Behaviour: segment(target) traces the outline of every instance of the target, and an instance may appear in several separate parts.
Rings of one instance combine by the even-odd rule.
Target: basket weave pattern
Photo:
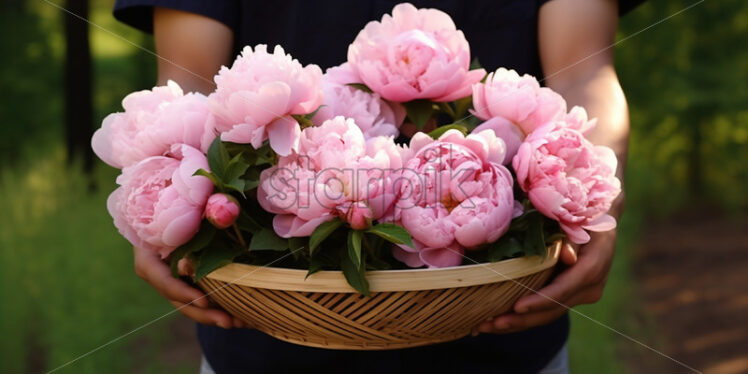
[[[217,291],[210,296],[214,301],[247,324],[281,340],[303,345],[336,349],[378,350],[412,347],[454,340],[468,335],[472,328],[488,318],[504,313],[522,296],[530,292],[521,285],[536,290],[546,281],[550,273],[550,269],[520,279],[477,286],[418,291],[384,292],[372,293],[369,299],[357,293],[332,293],[285,291],[245,287],[209,279],[200,282],[206,292]]]
[[[473,285],[414,290],[400,289],[386,290],[389,286],[377,286],[376,277],[372,280],[372,293],[368,298],[350,290],[341,292],[320,292],[331,287],[319,287],[315,290],[304,281],[305,271],[282,269],[287,272],[299,272],[299,285],[295,286],[287,281],[258,286],[259,280],[248,282],[226,280],[237,274],[217,274],[221,269],[197,282],[213,301],[248,325],[284,341],[309,346],[333,349],[372,350],[407,348],[455,340],[470,334],[472,328],[488,318],[507,312],[519,298],[541,287],[552,273],[560,245],[554,245],[555,249],[549,248],[549,256],[528,270],[517,269],[519,276],[503,275],[497,280],[496,275],[476,264],[465,272],[493,275],[493,281]],[[420,271],[430,277],[439,276],[438,271]],[[338,281],[337,287],[348,287],[341,275]],[[468,278],[461,276],[454,281],[463,281]],[[517,266],[528,266],[520,261]],[[257,274],[249,274],[248,279]],[[445,283],[442,276],[441,286]],[[419,283],[414,279],[411,284]]]

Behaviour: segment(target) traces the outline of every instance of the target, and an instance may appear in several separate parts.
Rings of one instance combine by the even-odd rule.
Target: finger
[[[566,312],[566,308],[560,307],[526,314],[516,314],[512,313],[500,316],[489,322],[485,322],[479,327],[479,331],[483,332],[498,333],[510,333],[525,330],[533,327],[545,325],[555,320],[561,316]]]
[[[537,311],[554,308],[560,304],[566,304],[570,298],[579,290],[583,287],[585,278],[586,267],[577,265],[568,268],[552,280],[550,284],[530,294],[523,297],[515,303],[514,310],[517,313],[526,313],[532,311]]]
[[[152,256],[141,254],[136,256],[136,268],[139,269],[138,273],[162,295],[168,299],[185,303],[191,303],[195,306],[200,307],[207,307],[210,305],[209,301],[201,291],[172,276],[170,268],[156,256]]]
[[[213,304],[204,293],[181,280],[172,277],[170,273],[153,280],[153,284],[161,293],[165,297],[170,300],[178,301],[184,303],[200,308],[208,308]]]
[[[232,317],[223,311],[216,309],[210,309],[200,308],[187,304],[176,301],[170,301],[178,311],[189,318],[202,324],[211,325],[216,325],[225,329],[228,329],[234,327],[234,322]]]
[[[577,261],[578,245],[568,242],[564,242],[561,247],[561,249],[559,257],[562,263],[569,266],[574,265]]]
[[[181,276],[190,276],[190,277],[194,276],[195,272],[194,268],[192,265],[192,261],[186,258],[183,258],[179,260],[177,265],[178,269],[178,274]]]
[[[233,317],[233,327],[236,328],[241,328],[248,327],[244,322],[239,319],[235,317]]]

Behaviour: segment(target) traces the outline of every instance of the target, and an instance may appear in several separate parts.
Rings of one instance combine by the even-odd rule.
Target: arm
[[[212,91],[214,87],[212,79],[221,65],[229,62],[230,58],[233,35],[230,29],[217,21],[199,15],[162,8],[154,8],[154,37],[158,56],[158,85],[164,85],[170,79],[176,81],[186,91],[197,91],[206,94]],[[225,328],[242,326],[241,322],[221,310],[212,308],[208,299],[199,290],[172,276],[169,266],[154,252],[134,247],[134,262],[135,272],[188,317],[201,323],[216,325]]]
[[[539,15],[539,46],[543,70],[546,76],[546,85],[563,95],[570,106],[577,105],[584,106],[591,117],[598,117],[598,126],[587,136],[593,143],[612,147],[619,160],[617,175],[623,182],[623,172],[628,140],[628,112],[627,105],[614,68],[613,47],[618,18],[617,2],[608,0],[554,0],[541,7]],[[614,254],[616,230],[605,232],[592,232],[590,242],[580,247],[565,244],[560,259],[568,266],[547,286],[519,300],[514,307],[514,312],[503,315],[481,325],[478,330],[482,332],[508,333],[546,324],[566,313],[566,307],[597,302],[601,297]],[[620,217],[623,205],[623,194],[614,203],[610,213],[616,218]]]
[[[164,8],[155,7],[154,12],[154,37],[156,49],[158,56],[158,85],[165,85],[169,79],[176,81],[186,92],[195,91],[207,94],[216,89],[212,79],[222,65],[228,65],[231,61],[233,41],[233,33],[231,29],[219,21],[197,14]]]

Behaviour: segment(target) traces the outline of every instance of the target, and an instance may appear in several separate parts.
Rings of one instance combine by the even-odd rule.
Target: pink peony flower
[[[500,68],[493,73],[489,73],[484,83],[477,83],[472,86],[473,94],[473,103],[474,109],[470,111],[479,118],[486,120],[495,117],[503,117],[518,126],[524,134],[528,134],[538,127],[546,123],[563,119],[566,113],[566,103],[561,96],[549,88],[541,86],[535,78],[527,74],[519,76],[516,71]]]
[[[192,175],[200,168],[208,170],[208,163],[204,154],[192,147],[185,145],[173,145],[167,156],[152,156],[122,170],[122,174],[116,180],[120,186],[108,198],[107,207],[119,232],[135,246],[156,251],[165,259],[177,247],[189,241],[198,231],[206,202],[213,189],[213,184],[207,177]]]
[[[597,231],[608,231],[616,226],[616,220],[606,213],[621,190],[620,182],[615,176],[617,161],[616,156],[609,147],[592,145],[578,130],[558,124],[551,123],[540,128],[528,136],[513,159],[513,165],[520,187],[527,193],[532,204],[541,212],[548,217],[557,221],[573,243],[582,244],[588,242],[591,236],[584,230]]]
[[[258,199],[264,209],[276,215],[273,222],[276,233],[282,237],[297,237],[310,235],[319,224],[337,217],[347,222],[354,228],[363,227],[364,222],[380,218],[390,207],[394,201],[395,196],[391,186],[394,169],[401,167],[403,151],[396,146],[391,138],[378,137],[366,140],[353,120],[338,116],[317,127],[309,127],[302,131],[298,153],[279,158],[279,164],[261,172]]]
[[[535,129],[549,122],[561,121],[566,118],[566,103],[561,96],[549,88],[541,87],[535,78],[526,74],[520,77],[516,71],[501,68],[487,76],[485,83],[477,83],[473,85],[473,103],[474,109],[470,111],[477,117],[487,121],[477,127],[475,131],[491,129],[507,143],[507,154],[506,163],[510,162],[521,142]],[[580,113],[575,111],[573,116],[578,118]],[[586,121],[586,112],[583,117]]]
[[[570,128],[579,131],[584,134],[596,126],[597,120],[596,118],[588,119],[588,115],[586,111],[583,107],[578,106],[574,106],[566,115],[563,122],[562,126]]]
[[[367,138],[377,136],[397,136],[399,127],[403,122],[406,114],[404,108],[399,104],[385,101],[377,93],[369,93],[347,85],[351,83],[355,83],[360,81],[351,69],[349,63],[328,69],[322,80],[322,84],[324,95],[324,101],[323,105],[311,120],[317,125],[338,115],[348,118],[352,118]]]
[[[245,47],[241,55],[234,62],[231,68],[222,67],[215,79],[217,89],[209,98],[210,106],[218,118],[216,126],[221,133],[221,140],[245,144],[249,143],[258,148],[268,139],[273,150],[280,155],[287,155],[297,149],[300,130],[299,124],[290,116],[310,114],[319,107],[323,99],[321,87],[321,69],[316,65],[309,65],[305,67],[284,52],[283,48],[276,46],[272,54],[267,52],[267,46],[260,44],[254,50],[250,47]]]
[[[410,150],[414,155],[405,164],[405,169],[397,187],[400,194],[394,210],[393,221],[402,225],[412,235],[415,247],[397,246],[392,249],[395,257],[410,266],[448,267],[460,265],[465,249],[474,249],[483,244],[494,242],[507,231],[515,209],[512,186],[513,180],[509,171],[502,165],[505,149],[503,141],[489,130],[464,136],[459,131],[449,130],[436,141],[422,133],[418,133],[411,139]]]
[[[207,220],[214,226],[219,229],[225,229],[231,226],[237,218],[240,212],[240,207],[238,201],[233,197],[229,195],[221,193],[215,193],[208,198],[204,214]]]
[[[506,154],[503,164],[506,165],[510,163],[512,158],[516,153],[525,137],[525,135],[519,127],[518,127],[512,122],[502,117],[494,117],[487,120],[476,127],[472,132],[477,133],[486,130],[493,130],[496,136],[500,138],[504,141],[506,148]]]
[[[120,168],[132,165],[148,157],[164,155],[175,144],[186,144],[205,152],[216,135],[214,128],[215,120],[208,108],[206,97],[198,93],[189,93],[185,95],[177,83],[169,81],[167,85],[155,87],[151,90],[146,90],[132,93],[126,96],[122,103],[126,112],[109,114],[104,120],[101,128],[96,131],[92,138],[92,148],[99,158],[113,167]]]
[[[417,99],[428,99],[439,102],[450,101],[469,96],[471,85],[481,80],[486,72],[482,69],[469,71],[470,59],[469,45],[461,31],[457,30],[451,18],[444,12],[434,9],[418,9],[407,3],[397,5],[393,8],[392,15],[384,15],[380,22],[374,21],[368,23],[348,48],[348,61],[364,83],[374,91],[386,99],[397,102],[405,102]]]

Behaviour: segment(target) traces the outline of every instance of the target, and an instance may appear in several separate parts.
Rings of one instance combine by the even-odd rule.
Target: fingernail
[[[528,307],[526,306],[518,306],[515,310],[516,313],[524,313],[528,312]]]
[[[216,325],[224,329],[230,329],[232,326],[223,322],[217,322]]]

